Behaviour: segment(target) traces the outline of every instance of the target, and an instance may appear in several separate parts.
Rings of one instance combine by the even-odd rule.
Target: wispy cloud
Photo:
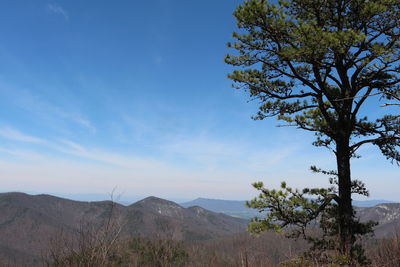
[[[36,144],[40,145],[41,152],[17,149],[12,149],[0,147],[0,152],[12,155],[22,160],[26,161],[42,159],[47,154],[43,151],[49,151],[66,155],[71,155],[75,157],[77,161],[85,159],[105,164],[113,165],[118,167],[122,167],[140,169],[148,169],[160,167],[163,168],[168,166],[168,164],[161,161],[161,160],[136,156],[131,154],[127,155],[106,150],[88,147],[82,144],[79,144],[73,141],[65,139],[60,139],[46,140],[26,134],[10,126],[4,126],[0,128],[0,137],[8,140],[26,143]]]
[[[3,154],[3,153],[12,156],[13,161],[14,159],[22,160],[23,163],[32,162],[44,162],[49,159],[45,157],[47,156],[42,154],[43,153],[38,153],[34,151],[30,151],[25,149],[6,148],[0,147],[0,153]],[[23,168],[22,163],[19,167]]]
[[[61,146],[53,145],[54,148],[58,147],[58,150],[64,153],[87,159],[117,166],[138,169],[165,168],[169,165],[160,160],[156,159],[142,157],[138,157],[133,155],[125,155],[104,150],[98,149],[94,149],[88,148],[69,140],[60,140],[60,143],[65,146]]]
[[[45,143],[46,141],[40,138],[34,137],[23,133],[9,126],[5,126],[1,128],[0,129],[0,136],[7,139],[15,141],[30,143]]]
[[[58,4],[54,3],[52,4],[48,4],[47,6],[47,10],[51,13],[55,14],[60,15],[67,21],[69,20],[69,16],[66,10]]]
[[[278,187],[279,181],[284,180],[296,187],[303,187],[305,183],[311,186],[318,186],[326,181],[325,177],[316,177],[310,174],[303,163],[300,169],[296,166],[302,147],[294,147],[287,149],[272,147],[267,150],[260,149],[227,140],[223,141],[204,136],[192,139],[188,137],[182,140],[160,148],[160,154],[167,152],[179,157],[178,163],[169,157],[144,157],[134,152],[128,153],[123,153],[102,147],[94,147],[66,139],[54,139],[46,141],[21,132],[11,127],[2,127],[0,131],[0,136],[18,141],[37,143],[45,150],[4,146],[0,148],[0,167],[2,171],[0,175],[0,187],[10,190],[41,190],[65,192],[71,191],[84,192],[108,192],[116,186],[134,194],[145,192],[150,195],[157,195],[161,197],[190,197],[202,196],[209,197],[246,199],[255,194],[249,183],[262,179],[268,187]],[[180,161],[183,157],[199,166],[196,170]],[[384,176],[392,179],[395,185],[396,170],[389,170]],[[376,177],[377,173],[371,172],[364,175],[366,179]],[[297,155],[295,162],[288,160]],[[15,185],[23,185],[26,187],[16,188]],[[307,158],[309,154],[305,154],[301,158]]]
[[[238,169],[255,170],[259,171],[268,170],[282,164],[302,148],[296,143],[284,147],[271,145],[266,150],[263,146],[257,147],[245,141],[224,139],[208,136],[205,134],[198,136],[179,136],[174,140],[170,140],[161,147],[164,153],[182,158],[186,161],[192,162],[201,168],[214,169],[230,169],[234,168]]]
[[[48,121],[47,125],[57,125],[57,127],[60,131],[60,124],[55,122],[66,121],[77,125],[93,134],[97,132],[96,128],[87,117],[83,114],[79,112],[79,107],[74,106],[62,105],[58,105],[55,103],[51,103],[39,95],[34,93],[29,90],[12,87],[12,93],[8,93],[7,97],[14,102],[14,105],[35,115],[35,117],[39,118],[43,121]],[[6,86],[3,87],[7,88]]]
[[[92,133],[96,133],[96,129],[89,120],[82,115],[80,114],[71,113],[65,112],[60,110],[55,107],[53,107],[53,111],[54,109],[60,116],[61,117],[69,120],[88,130]]]

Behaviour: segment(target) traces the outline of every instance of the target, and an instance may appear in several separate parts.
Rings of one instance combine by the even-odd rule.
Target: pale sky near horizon
[[[273,118],[262,121],[254,121],[249,118],[257,112],[257,101],[250,101],[245,93],[232,89],[226,76],[232,69],[223,62],[224,55],[231,51],[225,47],[236,24],[231,12],[242,1],[187,1],[181,0],[121,1],[52,1],[40,0],[32,1],[15,0],[2,2],[0,12],[0,59],[0,192],[16,191],[64,195],[85,194],[107,194],[114,189],[117,194],[139,197],[153,195],[164,198],[191,199],[198,197],[225,199],[250,199],[258,194],[249,184],[261,180],[268,186],[277,187],[282,179],[294,187],[326,186],[327,177],[313,174],[308,170],[311,164],[326,168],[334,168],[334,156],[324,148],[312,147],[313,135],[293,128],[276,127],[279,123]],[[362,158],[353,160],[353,177],[364,180],[371,193],[371,199],[382,199],[400,201],[399,187],[400,183],[399,167],[385,160],[378,150],[370,146],[358,151]],[[370,114],[386,112],[380,106],[368,107]]]

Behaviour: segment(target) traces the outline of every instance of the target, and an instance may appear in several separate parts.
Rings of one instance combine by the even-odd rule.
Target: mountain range
[[[116,225],[121,226],[121,238],[127,238],[136,236],[165,238],[177,240],[205,240],[245,232],[247,221],[243,219],[233,217],[220,213],[209,211],[197,206],[185,208],[173,202],[154,197],[149,197],[128,206],[124,206],[111,201],[89,202],[79,202],[47,195],[30,195],[22,193],[2,193],[0,197],[0,264],[2,259],[14,264],[31,262],[33,265],[38,262],[45,251],[51,244],[51,240],[62,233],[68,236],[72,236],[85,228],[99,229],[112,218]]]
[[[198,198],[189,202],[179,203],[183,207],[198,206],[208,210],[220,213],[224,213],[231,216],[240,218],[249,219],[259,215],[259,211],[249,208],[245,205],[246,201],[230,200],[225,200],[202,198]],[[384,200],[374,200],[360,201],[354,200],[353,203],[354,206],[363,208],[368,207],[372,207],[379,204],[394,203],[390,201]]]
[[[375,206],[371,207],[361,208],[356,209],[356,213],[359,218],[363,221],[374,221],[379,223],[374,229],[374,233],[376,237],[392,237],[397,236],[400,228],[400,203],[385,203],[383,204],[379,204]]]
[[[51,241],[62,234],[73,237],[85,230],[97,231],[107,225],[120,227],[120,238],[143,237],[154,237],[164,239],[191,241],[208,240],[237,234],[245,232],[248,220],[242,218],[249,218],[257,214],[257,212],[245,207],[243,201],[229,201],[206,199],[199,198],[191,202],[179,204],[155,197],[149,197],[126,206],[110,201],[87,202],[70,200],[49,195],[30,195],[22,193],[1,193],[0,198],[0,264],[33,266],[39,264],[42,256],[52,245]],[[364,221],[371,220],[380,222],[375,231],[377,237],[391,236],[400,226],[400,204],[392,203],[383,203],[372,207],[357,208],[357,215]]]

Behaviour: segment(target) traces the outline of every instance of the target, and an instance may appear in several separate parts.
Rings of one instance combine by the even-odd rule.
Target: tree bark
[[[353,221],[353,211],[351,195],[351,179],[350,160],[351,156],[349,142],[349,138],[343,138],[343,140],[338,141],[336,147],[336,154],[337,162],[339,195],[340,201],[338,204],[339,208],[339,218],[338,222],[340,241],[340,250],[341,254],[351,258],[351,250],[353,245],[355,241],[354,235],[352,227]]]

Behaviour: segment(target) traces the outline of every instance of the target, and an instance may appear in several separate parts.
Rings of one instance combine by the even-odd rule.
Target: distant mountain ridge
[[[382,203],[384,204],[379,204],[373,207],[361,208],[356,209],[356,213],[359,218],[363,221],[368,221],[370,220],[380,223],[375,227],[374,232],[377,237],[393,237],[394,234],[397,233],[400,228],[400,203]]]
[[[154,197],[146,198],[127,206],[109,201],[86,202],[70,200],[49,195],[30,195],[22,193],[1,193],[0,198],[0,267],[3,262],[17,265],[30,266],[39,265],[41,255],[49,246],[49,240],[62,231],[68,235],[75,235],[80,226],[88,224],[98,226],[108,219],[111,209],[123,223],[124,227],[121,235],[124,239],[133,236],[166,238],[177,240],[206,240],[241,233],[245,231],[248,220],[232,217],[226,214],[244,218],[251,218],[259,213],[244,206],[245,201],[231,201],[207,199],[202,198],[179,205],[174,202]],[[390,236],[396,228],[400,227],[400,204],[392,203],[383,203],[373,207],[357,208],[357,215],[364,221],[371,220],[380,222],[375,232],[377,237]]]
[[[87,225],[98,226],[104,223],[109,217],[111,210],[124,226],[121,237],[126,238],[135,236],[148,237],[155,236],[177,240],[205,240],[244,232],[247,224],[246,220],[232,217],[227,215],[206,210],[200,207],[185,208],[173,202],[154,197],[149,197],[128,206],[124,206],[110,201],[88,202],[82,202],[45,195],[30,195],[22,193],[2,193],[0,197],[0,267],[2,259],[10,260],[19,266],[22,262],[25,266],[29,261],[29,266],[38,264],[40,257],[49,246],[50,239],[58,235],[61,231],[68,235],[75,235],[80,227]]]
[[[199,206],[205,209],[216,212],[224,213],[231,216],[241,218],[249,219],[256,216],[259,216],[260,214],[257,210],[251,209],[245,205],[246,201],[234,200],[206,199],[208,198],[198,198],[188,202],[180,203],[181,206],[186,207],[195,206]],[[383,200],[375,200],[359,201],[355,200],[352,205],[359,207],[372,207],[379,204],[394,203],[394,202]]]
[[[199,206],[203,208],[214,212],[218,212],[223,213],[235,217],[248,219],[258,215],[259,214],[256,210],[248,208],[245,204],[245,201],[235,200],[224,200],[212,199],[202,198],[198,198],[189,202],[181,203],[179,204],[184,207]]]
[[[381,204],[393,204],[397,203],[397,202],[385,200],[367,200],[363,201],[353,200],[353,205],[357,207],[372,207]]]

